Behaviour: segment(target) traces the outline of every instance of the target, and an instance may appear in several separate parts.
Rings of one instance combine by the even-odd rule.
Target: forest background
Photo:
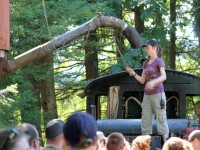
[[[102,12],[106,16],[113,16],[121,19],[129,24],[139,32],[144,42],[149,39],[157,39],[164,50],[163,57],[166,63],[166,68],[190,73],[199,76],[200,74],[200,49],[199,45],[200,37],[200,0],[145,0],[141,1],[129,0],[44,0],[19,0],[21,1],[10,0],[10,18],[11,48],[8,54],[9,59],[12,59],[20,54],[25,52],[32,48],[42,44],[76,27],[97,16],[98,12]],[[87,34],[41,59],[29,64],[9,75],[1,79],[1,89],[5,89],[8,93],[7,99],[1,94],[0,109],[0,128],[14,126],[23,122],[28,122],[36,125],[39,131],[43,131],[45,125],[50,119],[57,118],[64,120],[72,113],[79,110],[86,111],[86,98],[79,97],[83,92],[88,82],[98,77],[109,74],[119,72],[125,70],[124,64],[117,48],[121,51],[126,62],[132,68],[141,68],[141,60],[147,57],[143,49],[132,49],[127,41],[122,34],[118,31],[111,28],[100,28],[93,32]],[[194,102],[198,101],[199,97],[191,100]],[[193,107],[188,104],[188,108]],[[193,113],[188,111],[188,114]]]

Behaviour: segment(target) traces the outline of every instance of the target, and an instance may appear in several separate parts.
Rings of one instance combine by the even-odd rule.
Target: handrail
[[[172,96],[166,100],[166,104],[167,103],[172,99],[174,98],[176,101],[176,105],[177,103],[176,108],[176,115],[179,116],[179,100],[176,96]]]
[[[129,100],[133,99],[133,100],[137,102],[138,106],[139,104],[141,108],[142,104],[136,97],[131,96],[131,97],[128,98],[125,103],[125,116],[127,119],[128,115],[128,104]]]

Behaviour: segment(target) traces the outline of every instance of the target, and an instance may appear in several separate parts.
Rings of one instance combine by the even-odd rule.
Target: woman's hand
[[[127,66],[126,69],[127,73],[128,72],[130,76],[134,75],[135,73],[132,68],[131,68]]]
[[[146,80],[145,75],[145,74],[143,71],[141,76],[137,75],[135,71],[131,68],[127,66],[126,69],[126,70],[129,74],[129,75],[134,77],[136,80],[142,84],[144,84]]]
[[[157,85],[158,84],[154,84],[156,83],[152,80],[148,82],[147,82],[145,86],[145,89],[149,90],[153,90]]]

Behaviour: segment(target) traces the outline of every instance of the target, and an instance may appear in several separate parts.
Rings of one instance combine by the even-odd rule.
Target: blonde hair
[[[132,141],[132,150],[134,150],[133,147],[137,146],[139,149],[140,150],[150,150],[151,146],[150,147],[151,140],[151,136],[149,135],[140,135],[142,136],[138,136]]]
[[[166,141],[163,146],[163,149],[161,150],[193,150],[191,143],[178,137],[172,137]]]

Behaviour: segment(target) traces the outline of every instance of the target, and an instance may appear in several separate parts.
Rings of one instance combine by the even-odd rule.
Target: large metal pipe
[[[120,132],[124,134],[133,135],[140,135],[141,133],[141,119],[106,119],[104,120],[97,120],[98,128],[98,129],[106,134],[109,134],[113,132]],[[179,134],[183,134],[185,130],[188,126],[190,123],[190,125],[194,125],[196,121],[192,120],[188,121],[187,119],[167,119],[168,124],[170,131],[170,133]],[[156,122],[154,119],[153,126],[153,134],[157,134],[156,123]]]
[[[141,38],[137,31],[125,22],[123,20],[113,17],[100,15],[96,17],[85,23],[80,26],[77,27],[72,30],[67,32],[62,35],[55,38],[48,42],[38,46],[20,55],[19,55],[12,60],[7,61],[1,60],[6,64],[1,67],[0,65],[0,77],[2,77],[16,70],[17,69],[22,67],[34,61],[44,57],[50,53],[51,52],[65,45],[66,45],[82,36],[87,34],[101,27],[111,27],[118,30],[118,31],[123,33],[124,35],[128,40],[132,48],[137,48],[141,47],[143,43]],[[0,0],[0,1],[4,1],[5,0]]]
[[[143,43],[141,38],[137,31],[125,22],[120,19],[113,17],[100,15],[81,25],[77,27],[72,30],[67,32],[60,36],[55,38],[52,40],[48,42],[38,46],[14,58],[14,62],[16,66],[12,69],[17,69],[29,63],[39,59],[45,56],[49,53],[65,45],[70,43],[70,42],[75,40],[80,37],[89,33],[101,27],[111,27],[117,29],[118,31],[123,33],[125,37],[129,40],[129,42],[132,47],[133,48],[137,48],[141,47]]]

